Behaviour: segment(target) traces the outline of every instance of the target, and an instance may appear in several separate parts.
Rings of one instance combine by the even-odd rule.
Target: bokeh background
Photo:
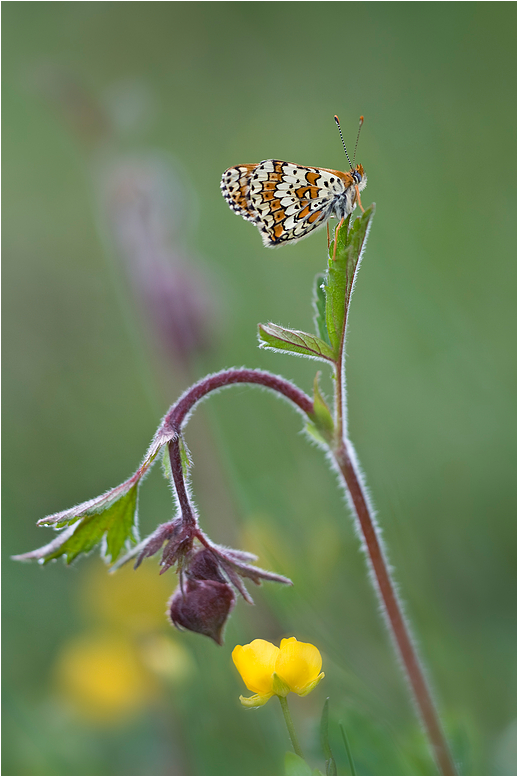
[[[349,773],[338,725],[345,724],[358,774],[435,774],[381,620],[347,509],[322,454],[300,434],[300,419],[287,405],[255,389],[235,388],[210,399],[197,411],[186,432],[194,460],[193,485],[203,527],[214,540],[257,552],[262,565],[293,578],[293,589],[267,586],[254,590],[256,607],[238,602],[221,649],[200,636],[173,631],[164,617],[165,603],[176,584],[173,572],[159,577],[155,558],[109,577],[97,553],[71,566],[16,564],[9,557],[49,542],[53,532],[35,526],[36,519],[101,493],[134,472],[167,406],[195,379],[226,366],[246,365],[278,371],[310,392],[316,364],[257,349],[256,326],[268,320],[301,329],[312,329],[311,287],[326,261],[325,231],[277,251],[265,250],[256,229],[231,213],[218,191],[221,172],[229,166],[271,157],[344,170],[347,166],[332,114],[338,113],[348,145],[353,147],[359,114],[366,117],[357,155],[370,177],[363,203],[377,202],[377,212],[352,305],[348,346],[349,429],[363,465],[396,573],[463,774],[514,775],[515,560],[514,333],[515,255],[515,4],[506,2],[401,3],[353,2],[12,2],[3,4],[3,613],[3,775],[146,775],[279,774],[289,744],[276,700],[255,713],[241,709],[237,696],[245,690],[229,658],[234,644],[293,635],[320,647],[327,678],[309,698],[292,700],[294,718],[311,764],[323,770],[317,727],[324,698],[330,695],[330,737],[341,774]],[[171,516],[170,491],[157,467],[142,489],[140,516],[142,535]]]

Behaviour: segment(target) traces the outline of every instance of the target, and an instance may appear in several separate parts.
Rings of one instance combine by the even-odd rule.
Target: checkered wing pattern
[[[259,166],[256,164],[248,164],[230,168],[222,175],[221,187],[222,193],[230,208],[247,220],[254,222],[255,220],[249,211],[249,204],[248,197],[250,174]]]
[[[231,168],[223,174],[221,185],[223,195],[232,209],[244,218],[255,224],[261,233],[265,245],[271,247],[287,242],[295,242],[326,223],[331,216],[342,218],[352,212],[356,203],[355,182],[351,174],[321,168],[301,166],[277,160],[267,160],[255,165],[242,165]],[[359,188],[363,189],[366,182],[362,181]]]

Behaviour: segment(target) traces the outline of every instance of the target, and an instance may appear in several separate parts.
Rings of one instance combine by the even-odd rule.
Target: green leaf
[[[341,228],[337,230],[336,241],[336,255],[333,261],[335,241],[331,243],[329,251],[329,264],[324,286],[326,301],[326,325],[330,342],[334,352],[339,353],[347,320],[347,315],[357,270],[360,262],[373,215],[376,209],[373,203],[360,217],[354,220],[350,227],[351,217],[347,218]]]
[[[320,728],[320,734],[321,744],[325,759],[325,770],[326,775],[337,775],[337,767],[330,748],[328,732],[329,716],[329,696],[325,701],[322,714]]]
[[[138,483],[136,483],[121,497],[106,508],[98,512],[90,512],[82,517],[77,517],[72,525],[64,531],[52,542],[36,551],[15,557],[18,561],[36,559],[45,564],[61,556],[65,556],[68,565],[81,553],[87,554],[98,544],[104,541],[103,556],[112,563],[117,559],[121,551],[128,541],[132,543],[137,543],[136,528],[136,519]]]
[[[326,315],[325,311],[326,307],[326,300],[324,288],[325,278],[325,274],[318,274],[315,278],[314,284],[313,306],[315,315],[314,316],[314,321],[315,327],[321,339],[325,341],[329,346],[331,344],[326,324]]]
[[[56,538],[43,547],[27,553],[13,556],[13,560],[26,561],[35,560],[43,564],[62,556],[66,556],[66,563],[70,564],[80,553],[88,553],[99,543],[103,542],[102,553],[103,558],[113,564],[120,554],[122,549],[138,542],[137,515],[138,487],[140,483],[150,469],[162,449],[176,435],[173,430],[161,427],[155,435],[141,465],[128,480],[99,496],[68,509],[45,517],[37,522],[40,526],[52,526],[56,529],[63,529]]]
[[[97,532],[104,532],[106,547],[103,554],[106,559],[113,564],[127,544],[135,545],[138,541],[137,521],[138,489],[140,483],[136,483],[127,494],[100,516],[92,516],[92,522],[97,517]],[[73,534],[74,538],[79,530],[84,530],[82,526]]]
[[[290,751],[285,752],[284,762],[285,774],[291,776],[311,776],[312,772],[311,768],[306,762],[306,761],[296,754]]]
[[[304,429],[308,435],[314,439],[320,446],[328,447],[328,442],[326,439],[321,433],[316,425],[313,421],[307,420]]]
[[[169,483],[173,483],[173,478],[168,446],[165,446],[162,455],[161,459],[161,463],[162,473],[164,477]]]
[[[173,433],[165,433],[159,430],[155,436],[138,470],[126,481],[101,495],[66,510],[55,513],[38,520],[37,525],[42,526],[52,526],[60,528],[74,524],[83,516],[99,513],[121,498],[126,493],[147,474],[162,449],[173,437]]]
[[[260,347],[269,350],[291,352],[301,356],[334,362],[335,358],[334,353],[327,342],[315,335],[296,330],[291,330],[271,323],[259,325],[259,333]]]
[[[335,429],[332,414],[320,391],[319,384],[320,372],[317,372],[314,380],[314,410],[311,416],[311,420],[308,424],[308,431],[314,436],[316,431],[320,440],[328,443],[332,441]],[[309,423],[312,423],[314,430],[309,429]]]
[[[183,473],[185,478],[189,480],[189,474],[193,464],[191,454],[182,435],[181,437],[180,435],[179,442],[180,455]]]
[[[344,743],[349,764],[351,775],[355,776],[356,774],[354,762],[352,756],[348,739],[345,730],[344,726],[342,722],[340,722],[339,725]]]

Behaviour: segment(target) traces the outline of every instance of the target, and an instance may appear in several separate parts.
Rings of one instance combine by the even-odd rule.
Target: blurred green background
[[[97,553],[67,569],[60,561],[45,568],[11,562],[9,556],[46,544],[54,533],[35,526],[36,519],[89,498],[125,479],[138,465],[166,407],[195,379],[226,366],[260,367],[282,373],[310,392],[316,364],[257,350],[256,323],[271,321],[301,329],[312,328],[310,297],[314,275],[326,266],[326,231],[274,252],[263,248],[257,230],[231,213],[219,192],[220,175],[228,166],[275,157],[303,164],[347,168],[333,116],[338,112],[347,144],[353,147],[359,114],[366,116],[357,156],[369,175],[363,203],[377,202],[377,211],[352,306],[348,344],[349,428],[369,484],[396,574],[463,774],[514,775],[515,559],[515,325],[515,4],[509,3],[246,2],[12,2],[3,4],[3,374],[4,682],[3,775],[280,774],[288,741],[277,702],[250,714],[238,705],[244,688],[229,658],[234,644],[293,635],[320,647],[327,679],[308,698],[292,700],[293,716],[311,764],[323,770],[317,724],[325,696],[331,696],[331,741],[341,774],[349,773],[337,723],[344,721],[359,774],[435,774],[380,618],[347,508],[321,453],[300,434],[300,419],[287,405],[256,389],[238,387],[214,397],[195,413],[186,434],[195,462],[193,485],[203,527],[214,540],[258,552],[261,564],[294,579],[291,590],[269,585],[254,591],[256,607],[238,602],[221,649],[202,637],[174,631],[164,616],[165,603],[176,584],[173,573],[159,577],[155,558],[109,577]],[[141,491],[141,533],[171,517],[171,495],[157,467]]]

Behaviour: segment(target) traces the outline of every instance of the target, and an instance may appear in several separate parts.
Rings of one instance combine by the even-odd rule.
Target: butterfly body
[[[359,165],[347,172],[343,172],[322,168],[302,166],[274,159],[270,159],[256,164],[239,165],[226,170],[222,177],[221,186],[222,193],[232,210],[257,226],[261,234],[265,246],[274,247],[287,242],[294,242],[304,237],[314,230],[326,224],[330,218],[335,217],[340,221],[352,213],[359,199],[359,192],[365,188],[367,180],[363,167]]]

